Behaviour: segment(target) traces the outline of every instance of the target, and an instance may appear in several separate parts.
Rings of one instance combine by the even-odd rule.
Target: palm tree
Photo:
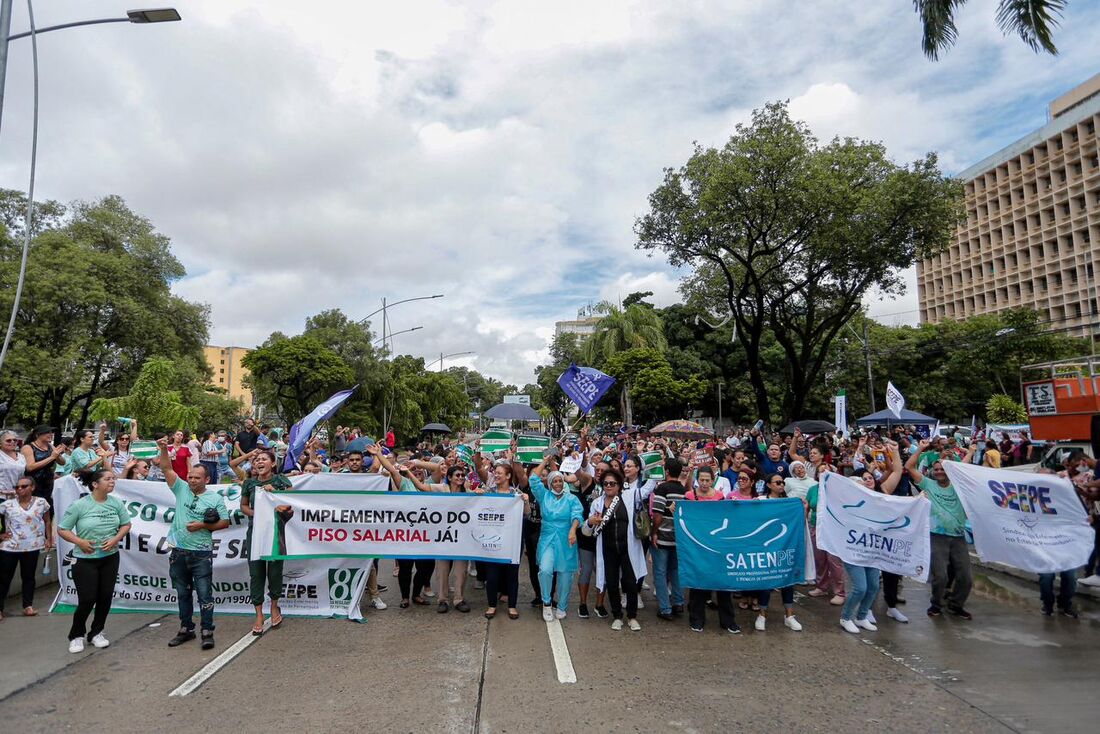
[[[602,364],[613,354],[635,348],[651,348],[663,351],[667,346],[661,318],[652,307],[639,303],[633,303],[625,308],[604,300],[594,307],[593,313],[602,316],[596,325],[594,333],[587,338],[581,347],[582,355],[591,364]],[[632,425],[632,408],[629,395],[629,386],[623,383],[621,394],[621,409],[625,425]]]
[[[997,26],[1006,34],[1015,32],[1035,53],[1041,49],[1051,54],[1058,54],[1053,39],[1053,31],[1069,0],[1000,0],[996,13]],[[922,49],[927,57],[933,60],[938,59],[939,53],[951,47],[957,39],[957,29],[954,22],[955,13],[967,0],[913,0],[914,7],[921,20],[923,28]]]

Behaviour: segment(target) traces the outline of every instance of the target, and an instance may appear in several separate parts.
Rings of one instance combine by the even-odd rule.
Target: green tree
[[[313,336],[300,335],[288,338],[269,339],[265,344],[251,352],[241,361],[250,374],[244,381],[253,391],[258,402],[273,410],[289,424],[296,422],[327,397],[338,390],[352,387],[355,374],[340,356]]]
[[[649,196],[650,211],[636,222],[639,249],[664,251],[674,266],[695,266],[683,289],[694,307],[719,303],[736,327],[736,335],[746,353],[749,381],[756,394],[757,414],[768,417],[772,408],[761,355],[767,330],[784,352],[783,378],[788,387],[780,412],[782,419],[802,417],[811,391],[817,386],[832,345],[849,320],[861,312],[863,299],[873,288],[884,294],[898,294],[905,288],[901,273],[918,257],[945,248],[961,215],[961,184],[942,176],[933,153],[905,167],[890,162],[882,145],[845,138],[821,146],[804,124],[791,119],[785,103],[773,103],[753,113],[752,125],[740,125],[722,150],[698,148],[681,170],[666,170],[664,183]]]
[[[587,338],[582,346],[582,355],[590,364],[603,365],[615,354],[629,349],[642,348],[665,349],[667,345],[660,317],[652,307],[635,302],[623,309],[605,300],[595,307],[594,313],[601,316],[595,327],[594,333]],[[626,425],[633,424],[633,419],[629,381],[622,381],[620,385],[621,414]]]
[[[1000,0],[996,10],[996,24],[1005,35],[1013,33],[1019,36],[1029,48],[1036,52],[1042,50],[1055,56],[1058,52],[1053,40],[1053,32],[1058,24],[1058,19],[1068,4],[1068,0]],[[922,28],[922,50],[929,59],[937,60],[940,53],[953,46],[957,38],[957,30],[954,20],[957,11],[967,0],[913,0],[914,7],[921,20]]]
[[[558,384],[559,377],[570,365],[581,361],[581,349],[577,335],[569,333],[559,333],[554,336],[550,346],[551,364],[537,366],[535,374],[537,390],[532,394],[535,407],[541,411],[545,410],[551,424],[558,433],[564,433],[568,422],[568,417],[575,407],[571,400],[567,397]]]
[[[11,349],[0,378],[0,401],[7,402],[17,421],[64,426],[70,419],[84,426],[95,398],[127,395],[147,358],[200,359],[207,336],[208,308],[179,298],[171,294],[170,285],[184,274],[184,269],[171,253],[169,239],[155,230],[151,222],[130,210],[119,197],[110,196],[94,202],[77,202],[66,212],[58,206],[49,206],[50,216],[38,224],[29,254],[24,294],[19,308]],[[4,212],[5,226],[0,229],[0,314],[11,310],[22,244],[10,235],[24,226],[13,210]]]
[[[992,423],[1009,424],[1027,423],[1028,418],[1026,408],[1007,395],[1003,394],[995,394],[990,397],[986,406],[987,420]]]
[[[176,369],[169,359],[155,357],[145,362],[133,387],[128,395],[112,398],[97,398],[91,407],[90,414],[93,419],[111,421],[121,416],[137,419],[139,427],[148,434],[157,431],[171,431],[179,429],[193,429],[198,426],[200,414],[198,409],[183,403],[180,392],[174,388],[177,377]]]
[[[685,375],[678,379],[664,354],[655,349],[645,348],[635,348],[613,354],[606,363],[607,372],[621,384],[630,384],[633,403],[638,418],[647,422],[655,422],[672,415],[683,415],[689,405],[698,401],[706,390],[706,382],[696,375]]]

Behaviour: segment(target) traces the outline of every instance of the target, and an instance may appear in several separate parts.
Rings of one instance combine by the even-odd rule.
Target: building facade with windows
[[[251,410],[253,406],[253,397],[251,391],[243,383],[244,377],[248,374],[248,370],[242,366],[241,361],[251,350],[240,347],[227,347],[208,345],[204,347],[204,358],[213,370],[210,384],[226,391],[228,397],[232,399],[240,399],[247,409]]]
[[[1051,103],[1048,124],[957,175],[965,187],[966,221],[958,227],[954,243],[943,252],[917,264],[918,293],[921,321],[931,323],[961,319],[1023,306],[1038,310],[1051,329],[1081,337],[1100,330],[1096,270],[1100,265],[1100,137],[1100,73]]]
[[[600,317],[587,317],[574,320],[555,321],[555,337],[564,333],[568,333],[577,335],[582,339],[593,334]]]

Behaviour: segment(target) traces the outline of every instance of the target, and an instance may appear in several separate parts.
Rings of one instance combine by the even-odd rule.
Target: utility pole
[[[875,394],[870,354],[868,332],[868,324],[866,319],[864,319],[863,328],[863,336],[862,340],[867,371],[871,411],[872,413],[876,412],[876,407]]]
[[[721,431],[722,419],[722,394],[723,380],[719,379],[717,383],[718,393],[718,420],[717,429]]]

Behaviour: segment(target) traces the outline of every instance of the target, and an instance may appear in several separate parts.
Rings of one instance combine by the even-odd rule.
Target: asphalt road
[[[392,608],[366,611],[366,623],[290,619],[255,642],[189,696],[172,698],[169,693],[249,631],[250,618],[219,616],[216,649],[207,654],[195,642],[172,650],[165,646],[177,627],[173,615],[112,615],[107,630],[112,647],[71,656],[65,648],[66,615],[6,619],[0,626],[0,723],[10,732],[290,731],[483,732],[726,731],[1075,732],[1096,731],[1100,614],[1089,608],[1080,620],[1041,617],[1029,586],[985,578],[971,605],[974,621],[924,616],[925,590],[907,581],[909,625],[888,621],[879,601],[880,632],[850,635],[837,626],[838,608],[803,596],[796,601],[804,632],[787,631],[775,610],[766,633],[752,631],[750,612],[737,612],[745,632],[735,637],[718,629],[716,618],[698,635],[685,624],[657,621],[651,591],[639,616],[642,632],[611,631],[608,620],[567,618],[560,625],[577,682],[561,683],[546,623],[528,606],[529,586],[522,587],[522,618],[485,620],[479,612],[438,614],[433,607],[398,610],[395,583],[384,596]],[[480,592],[469,590],[468,599],[481,600]]]

